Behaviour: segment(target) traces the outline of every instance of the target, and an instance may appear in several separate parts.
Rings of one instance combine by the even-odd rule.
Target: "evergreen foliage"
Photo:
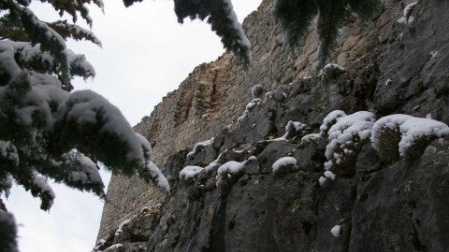
[[[219,36],[226,50],[234,52],[237,56],[246,66],[250,63],[251,57],[250,49],[251,45],[245,34],[241,25],[238,21],[232,5],[231,0],[174,0],[175,12],[178,18],[178,22],[182,23],[185,18],[205,20],[211,25],[211,29]],[[123,0],[126,7],[130,6],[135,2],[140,2],[144,0]]]
[[[16,238],[16,233],[17,233],[15,224],[13,216],[0,208],[0,246],[0,252],[18,252]]]
[[[211,29],[220,37],[223,44],[226,49],[235,53],[247,66],[249,63],[251,58],[250,51],[250,43],[246,37],[240,24],[237,20],[237,18],[233,10],[232,4],[230,0],[212,0],[208,1],[194,0],[175,0],[175,12],[178,18],[178,22],[183,23],[183,20],[187,17],[193,19],[198,18],[204,21],[207,17],[207,22],[211,24]]]
[[[48,181],[50,179],[76,189],[88,191],[105,198],[104,185],[98,171],[100,162],[113,171],[127,175],[139,174],[146,182],[154,182],[165,190],[169,190],[168,183],[160,171],[151,161],[151,146],[145,138],[136,134],[118,109],[101,96],[91,91],[82,91],[70,92],[73,88],[71,82],[74,76],[86,78],[95,77],[95,70],[83,55],[75,53],[66,47],[66,39],[85,40],[101,46],[100,40],[89,30],[84,29],[74,23],[80,17],[89,25],[93,24],[86,5],[92,3],[103,9],[103,3],[99,0],[79,0],[75,1],[57,0],[40,1],[49,3],[62,16],[65,12],[72,17],[72,21],[60,20],[50,23],[41,20],[29,9],[30,1],[24,0],[0,0],[0,171],[0,196],[8,196],[13,183],[22,186],[34,196],[41,199],[41,209],[46,210],[51,208],[55,195]],[[14,220],[5,208],[0,208],[0,251],[17,251]],[[4,235],[1,231],[7,232],[8,236]]]
[[[338,29],[347,23],[351,18],[354,12],[364,22],[369,21],[377,13],[381,6],[380,0],[276,0],[274,13],[281,25],[285,33],[287,43],[290,47],[301,45],[307,33],[310,24],[317,14],[318,16],[316,27],[319,40],[317,69],[321,69],[325,64],[326,60],[330,55],[335,47],[336,40],[338,36]],[[180,23],[186,18],[206,20],[211,26],[212,30],[217,33],[226,49],[233,52],[247,65],[250,63],[251,56],[250,51],[250,43],[246,37],[240,24],[236,19],[231,0],[174,0],[176,14]],[[126,7],[136,2],[140,2],[144,0],[123,0]]]
[[[294,46],[302,43],[307,32],[310,24],[318,13],[316,28],[319,40],[319,57],[317,67],[320,70],[324,65],[326,60],[334,48],[336,40],[338,36],[338,29],[342,26],[347,23],[353,13],[357,14],[363,21],[367,21],[375,15],[381,6],[378,0],[286,0],[277,0],[274,13],[285,32],[288,46]]]

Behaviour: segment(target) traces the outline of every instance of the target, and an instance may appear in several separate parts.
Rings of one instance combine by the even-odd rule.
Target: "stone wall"
[[[170,156],[184,149],[189,149],[196,143],[218,135],[229,125],[235,125],[238,117],[242,114],[246,104],[251,100],[250,88],[256,84],[262,84],[266,90],[273,90],[284,84],[295,82],[303,77],[316,75],[314,67],[317,57],[317,39],[312,27],[303,46],[292,51],[283,48],[283,35],[272,14],[274,0],[264,0],[259,8],[245,19],[243,26],[252,44],[253,62],[246,71],[228,52],[215,61],[198,66],[180,85],[178,89],[168,94],[160,104],[156,106],[150,116],[143,119],[134,129],[149,139],[153,147],[154,161],[163,170]],[[369,64],[371,74],[378,68],[377,59],[391,43],[395,43],[400,34],[400,28],[395,27],[395,22],[402,14],[402,10],[409,1],[386,0],[385,4],[386,8],[370,23],[361,26],[355,19],[347,26],[341,29],[337,48],[330,61],[335,62],[344,67],[348,66],[356,71],[362,71]],[[105,205],[98,238],[104,237],[124,220],[137,213],[144,206],[153,206],[163,201],[165,196],[160,194],[157,189],[147,185],[137,178],[128,178],[113,174],[108,190],[108,200]],[[328,99],[317,105],[322,113],[332,97],[322,96],[315,99]],[[309,115],[304,117],[304,121],[319,120]],[[376,109],[375,103],[365,105],[370,109]],[[284,125],[278,125],[277,130],[282,131]],[[352,102],[357,103],[356,95]],[[359,74],[359,79],[365,78]],[[344,103],[352,101],[339,101]]]

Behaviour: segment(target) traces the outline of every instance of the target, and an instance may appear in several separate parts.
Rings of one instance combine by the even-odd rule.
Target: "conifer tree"
[[[88,25],[93,24],[86,5],[92,3],[103,9],[102,0],[79,0],[75,1],[57,0],[40,0],[50,4],[62,16],[65,12],[72,17],[72,21],[60,20],[50,23],[40,20],[29,7],[30,0],[0,0],[0,197],[7,196],[13,183],[23,187],[33,195],[41,199],[41,209],[48,210],[52,205],[55,195],[48,181],[50,179],[76,189],[90,191],[101,197],[105,197],[104,186],[98,171],[100,161],[110,170],[127,175],[138,174],[148,182],[152,181],[165,190],[169,190],[168,183],[158,168],[151,163],[151,146],[145,138],[136,134],[118,109],[101,96],[91,91],[82,91],[70,92],[73,88],[71,82],[74,76],[86,78],[95,76],[95,70],[83,55],[74,53],[66,45],[66,39],[85,40],[101,46],[100,40],[89,30],[83,29],[75,23],[81,17]],[[0,211],[0,251],[16,251],[14,218],[2,207]]]

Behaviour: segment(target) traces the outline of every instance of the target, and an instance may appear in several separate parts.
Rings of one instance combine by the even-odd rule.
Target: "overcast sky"
[[[126,9],[120,0],[109,1],[105,0],[105,14],[93,6],[90,8],[94,23],[93,30],[103,43],[102,49],[85,42],[69,43],[69,48],[78,53],[85,54],[98,73],[94,80],[76,80],[76,89],[91,89],[101,94],[118,107],[132,125],[140,122],[141,118],[150,114],[154,106],[158,104],[167,93],[176,89],[179,85],[197,65],[217,59],[224,52],[220,40],[210,29],[208,23],[186,21],[183,25],[178,24],[173,9],[173,2],[166,0],[147,0],[142,3],[138,3]],[[13,213],[19,226],[19,247],[22,252],[54,252],[58,251],[71,252],[89,252],[93,248],[99,227],[103,203],[93,195],[72,190],[60,185],[53,185],[57,197],[50,212],[39,211],[40,201],[19,187],[14,187],[9,198],[6,202],[9,211]],[[258,6],[262,0],[233,0],[234,8],[240,21]],[[33,6],[37,13],[50,16],[54,12],[40,6]],[[109,173],[102,172],[105,183],[109,181]]]

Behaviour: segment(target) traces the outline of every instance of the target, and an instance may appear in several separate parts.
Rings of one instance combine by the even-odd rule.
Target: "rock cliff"
[[[319,73],[314,71],[317,43],[313,28],[302,47],[291,51],[284,50],[281,30],[272,15],[273,0],[264,0],[258,9],[245,19],[244,28],[252,44],[253,62],[249,70],[242,69],[231,55],[225,54],[214,62],[199,65],[175,91],[167,95],[135,129],[151,140],[155,163],[163,169],[172,186],[172,195],[165,195],[135,178],[112,175],[98,238],[104,239],[97,249],[106,251],[449,251],[449,199],[449,137],[443,138],[428,136],[419,140],[413,156],[400,156],[396,150],[401,134],[387,135],[387,145],[393,143],[392,154],[376,150],[369,139],[360,137],[347,143],[353,149],[335,153],[350,156],[341,163],[328,155],[331,138],[321,127],[332,111],[341,110],[350,115],[358,111],[370,111],[378,119],[387,115],[400,113],[420,117],[429,117],[449,124],[449,79],[449,48],[449,2],[441,0],[418,1],[405,18],[402,10],[413,1],[384,0],[384,8],[370,24],[358,24],[356,18],[341,30],[337,48],[331,61],[339,65],[331,65]],[[324,174],[324,164],[329,160],[333,162],[332,174]],[[283,157],[292,157],[296,162],[273,165]]]

